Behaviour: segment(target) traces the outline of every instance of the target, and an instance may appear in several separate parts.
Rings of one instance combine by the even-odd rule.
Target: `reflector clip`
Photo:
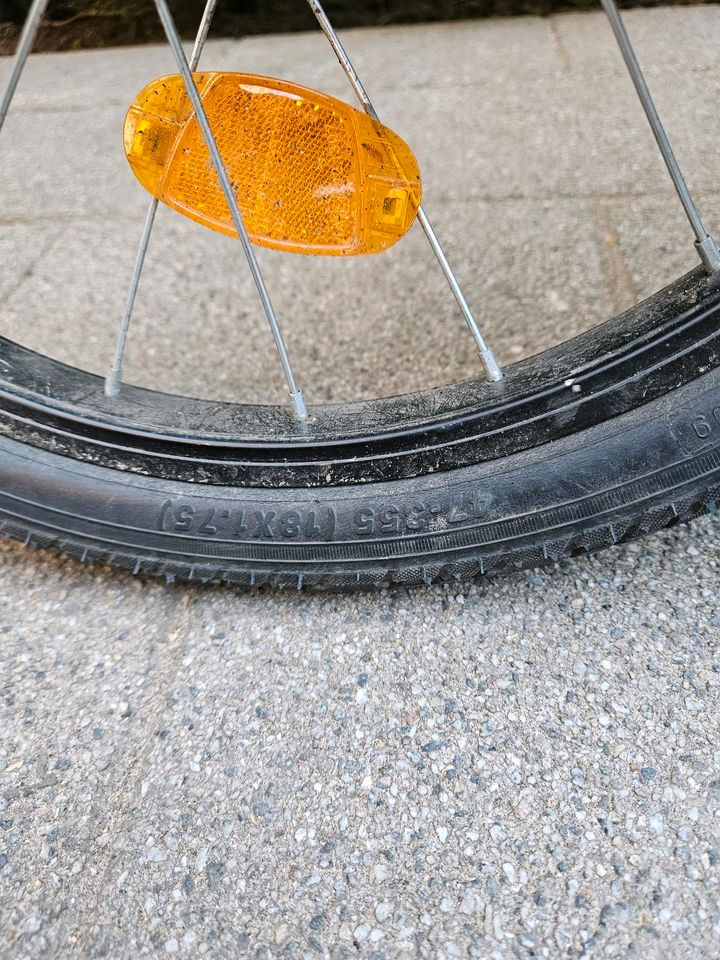
[[[421,201],[421,182],[417,161],[407,144],[389,128],[340,100],[285,81],[239,73],[202,72],[194,76],[249,235],[254,243],[290,252],[321,255],[351,255],[383,251],[397,241],[412,224]],[[179,74],[154,80],[138,95],[127,114],[124,131],[125,153],[138,180],[158,200],[211,229],[235,236],[235,229],[199,126]]]

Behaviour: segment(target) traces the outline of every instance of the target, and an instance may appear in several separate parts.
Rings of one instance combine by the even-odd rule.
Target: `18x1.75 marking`
[[[162,505],[158,521],[158,530],[165,532],[183,533],[193,537],[209,539],[321,540],[328,541],[333,540],[336,524],[335,511],[329,507],[311,510],[240,509],[204,507],[199,509],[190,504],[167,499]]]

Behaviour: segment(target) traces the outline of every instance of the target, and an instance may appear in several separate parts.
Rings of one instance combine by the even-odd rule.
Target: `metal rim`
[[[0,429],[7,435],[80,459],[140,473],[202,483],[227,483],[271,487],[306,486],[370,482],[411,477],[509,455],[600,423],[696,378],[698,371],[720,365],[720,283],[698,269],[620,316],[550,350],[513,365],[502,385],[474,379],[439,389],[377,401],[322,407],[316,420],[300,424],[284,407],[218,403],[130,388],[119,403],[105,398],[102,378],[43,357],[7,340],[0,340]]]

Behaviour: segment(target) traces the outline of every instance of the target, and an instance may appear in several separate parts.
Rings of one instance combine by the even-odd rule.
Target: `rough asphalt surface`
[[[714,517],[553,569],[478,584],[325,598],[157,584],[0,544],[0,957],[716,958],[720,954],[720,524]],[[463,162],[484,164],[483,196],[476,198],[491,225],[468,254],[475,296],[506,318],[496,333],[505,355],[524,336],[523,352],[622,304],[689,266],[687,236],[642,129],[601,17],[588,16],[421,27],[348,34],[348,42],[378,84],[372,57],[384,55],[389,104],[413,86],[401,60],[413,54],[438,78],[415,86],[439,131],[444,84],[457,71],[484,114],[486,141],[445,156],[460,177]],[[83,209],[71,206],[60,173],[90,115],[99,126],[90,143],[112,142],[123,106],[146,79],[137,49],[33,59],[19,96],[13,138],[5,144],[26,187],[3,181],[1,331],[103,370],[145,203],[120,165]],[[627,16],[648,71],[704,202],[717,217],[717,9],[662,10]],[[201,274],[178,238],[208,244],[211,288],[195,305],[203,311],[202,347],[222,334],[232,300],[222,290],[227,245],[165,217],[156,250],[170,249],[188,268],[164,269],[159,253],[153,290],[148,290],[134,341],[133,378],[177,386],[191,372],[210,388],[231,389],[208,359],[178,307]],[[311,350],[301,362],[308,377],[318,362],[318,391],[360,392],[374,370],[388,389],[404,385],[402,325],[374,343],[335,300],[329,280],[313,301],[298,279],[294,260],[277,292],[298,313],[311,304],[329,350],[333,310],[342,327],[336,347],[365,346],[364,356],[338,386]],[[211,48],[238,67],[307,78],[305,64],[315,62],[317,37],[255,40]],[[522,151],[511,135],[513,115],[539,88],[563,88],[568,99],[525,130],[533,143]],[[441,322],[428,331],[431,359],[416,361],[424,375],[464,369]],[[462,237],[464,205],[451,198],[435,205],[452,243]],[[57,185],[39,161],[19,162],[41,133]],[[262,347],[261,325],[248,295],[248,352]],[[421,268],[408,289],[408,310],[418,303]],[[389,279],[367,294],[387,300],[395,288]],[[617,121],[598,135],[601,107]],[[552,153],[554,138],[564,131],[566,153]],[[358,283],[368,268],[361,262],[348,268]],[[80,324],[82,344],[73,343],[71,321]],[[251,381],[256,361],[238,359]]]

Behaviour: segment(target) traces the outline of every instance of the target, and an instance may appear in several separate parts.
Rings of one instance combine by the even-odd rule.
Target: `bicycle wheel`
[[[216,402],[126,385],[107,391],[102,378],[0,338],[0,525],[9,536],[131,570],[192,580],[323,588],[426,582],[536,566],[584,551],[599,549],[715,509],[720,491],[720,392],[719,351],[720,288],[711,239],[701,225],[696,237],[703,264],[639,305],[573,339],[508,367],[501,381],[478,378],[388,399],[312,406],[307,421],[285,406]]]

